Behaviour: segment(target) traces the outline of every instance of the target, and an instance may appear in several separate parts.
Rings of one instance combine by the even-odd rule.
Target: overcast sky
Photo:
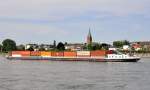
[[[125,39],[131,41],[143,41],[150,40],[150,0],[0,0],[0,41],[1,41],[7,38],[10,38],[16,41],[18,44],[23,43],[52,43],[54,39],[56,41],[79,42],[85,42],[88,31],[90,26],[94,42],[111,42],[115,40],[123,40]]]

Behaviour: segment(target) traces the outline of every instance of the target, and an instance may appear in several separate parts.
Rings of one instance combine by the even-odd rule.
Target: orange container
[[[31,51],[31,56],[41,56],[41,52],[39,51]]]
[[[57,56],[55,51],[53,51],[52,53],[51,51],[51,56]]]
[[[59,56],[57,57],[61,56],[60,57],[64,56],[64,52],[57,52],[53,51],[52,53],[51,51],[51,56]]]
[[[105,56],[106,55],[106,51],[104,50],[97,50],[95,51],[91,51],[91,56]]]
[[[61,57],[64,56],[64,52],[56,52],[56,56],[60,57],[59,56]]]
[[[67,51],[65,53],[64,51],[64,56],[67,57],[76,57],[78,55],[76,54],[78,53],[74,52],[69,51],[71,52]]]
[[[17,55],[26,56],[30,56],[30,51],[13,51],[12,50],[11,55]]]
[[[41,56],[51,56],[51,52],[41,51]]]

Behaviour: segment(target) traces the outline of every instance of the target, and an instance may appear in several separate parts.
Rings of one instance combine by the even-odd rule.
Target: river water
[[[6,58],[0,57],[0,90],[150,90],[150,58],[144,58],[138,62],[106,62],[73,62],[53,61],[34,61],[8,60],[4,59]]]

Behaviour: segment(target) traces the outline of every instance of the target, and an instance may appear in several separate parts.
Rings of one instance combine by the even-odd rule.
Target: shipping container
[[[51,54],[51,56],[60,56],[60,57],[64,56],[64,52],[60,52],[52,51]]]
[[[41,56],[41,52],[39,51],[31,51],[31,56]]]
[[[57,56],[55,51],[52,51],[51,54],[51,56]]]
[[[56,56],[57,56],[60,57],[58,56],[63,57],[64,56],[64,52],[56,52]]]
[[[64,54],[65,57],[76,57],[77,55],[77,53],[75,52],[69,51],[65,51]]]
[[[80,57],[90,57],[90,51],[77,51],[77,56]]]
[[[11,54],[13,56],[30,56],[30,51],[12,51]]]
[[[105,56],[106,55],[106,51],[104,50],[98,50],[94,51],[91,51],[91,57],[101,56]]]
[[[48,57],[52,56],[51,53],[52,52],[41,51],[41,56]]]

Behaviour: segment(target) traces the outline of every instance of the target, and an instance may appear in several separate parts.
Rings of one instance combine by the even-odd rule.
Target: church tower
[[[91,32],[89,27],[89,32],[87,38],[87,44],[92,44],[92,37]]]

